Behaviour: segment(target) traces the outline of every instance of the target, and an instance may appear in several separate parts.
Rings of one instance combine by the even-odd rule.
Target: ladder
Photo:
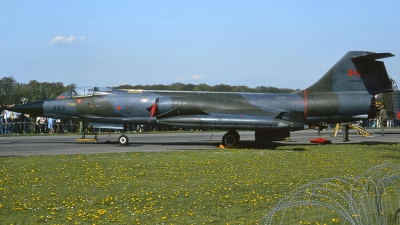
[[[356,124],[349,124],[349,128],[351,129],[355,129],[358,130],[357,134],[362,134],[362,136],[366,137],[370,135],[371,134],[373,134],[373,132],[366,129]],[[341,126],[340,127],[340,123],[338,123],[335,125],[334,132],[335,133],[331,134],[332,137],[336,137],[338,131]]]

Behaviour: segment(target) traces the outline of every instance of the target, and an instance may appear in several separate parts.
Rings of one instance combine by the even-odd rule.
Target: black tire
[[[118,139],[119,144],[122,145],[128,145],[129,143],[129,138],[125,135],[121,135]]]
[[[228,133],[232,135],[237,139],[237,143],[239,143],[240,139],[240,134],[235,130],[229,130]]]
[[[239,138],[233,133],[227,133],[223,136],[222,140],[222,144],[225,146],[235,146],[239,144]]]

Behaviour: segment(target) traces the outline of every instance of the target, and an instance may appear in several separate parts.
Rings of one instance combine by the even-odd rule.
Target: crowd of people
[[[24,134],[63,133],[72,133],[95,132],[110,132],[111,129],[94,129],[88,124],[83,124],[82,122],[69,120],[63,120],[51,118],[43,117],[32,117],[29,115],[7,110],[15,105],[4,105],[0,103],[1,108],[0,113],[0,134]],[[124,129],[118,130],[111,130],[111,131],[124,132],[128,131],[132,132],[151,131],[156,131],[159,129],[156,127],[143,125],[139,125],[125,124]]]

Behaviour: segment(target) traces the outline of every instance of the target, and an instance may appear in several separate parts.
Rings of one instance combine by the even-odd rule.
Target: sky
[[[242,85],[254,88],[258,86],[269,86],[281,88],[303,89],[314,83],[322,76],[348,51],[390,52],[396,55],[400,55],[400,1],[344,0],[327,1],[285,0],[274,1],[256,0],[251,1],[223,0],[167,0],[153,1],[59,0],[47,1],[3,0],[0,9],[0,77],[13,77],[18,83],[28,83],[32,80],[43,82],[61,82],[65,85],[112,87],[126,84],[133,85],[144,85],[182,83],[215,85],[224,84],[233,86]],[[390,77],[400,84],[400,57],[383,59]]]

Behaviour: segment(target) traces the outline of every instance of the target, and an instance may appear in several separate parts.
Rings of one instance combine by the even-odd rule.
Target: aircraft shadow
[[[338,145],[336,146],[345,145],[393,145],[399,143],[392,140],[351,140],[347,142],[341,142],[338,138],[330,143],[325,143],[321,144],[317,143],[312,143],[307,140],[275,141],[256,142],[249,140],[242,140],[239,145],[238,149],[248,149],[271,150],[279,150],[280,147],[294,147],[290,150],[297,151],[306,151],[306,147],[302,146],[319,145]],[[132,147],[139,146],[151,145],[160,146],[169,146],[173,148],[173,146],[177,146],[179,148],[176,150],[202,150],[202,146],[205,146],[204,150],[210,150],[209,147],[211,146],[216,148],[220,148],[220,141],[203,141],[205,140],[189,142],[185,141],[181,142],[178,141],[174,142],[152,141],[148,141],[132,140],[128,146]],[[118,141],[107,141],[103,142],[99,142],[99,144],[109,144],[118,145]],[[186,146],[186,149],[181,147]],[[284,150],[288,150],[287,148]]]

